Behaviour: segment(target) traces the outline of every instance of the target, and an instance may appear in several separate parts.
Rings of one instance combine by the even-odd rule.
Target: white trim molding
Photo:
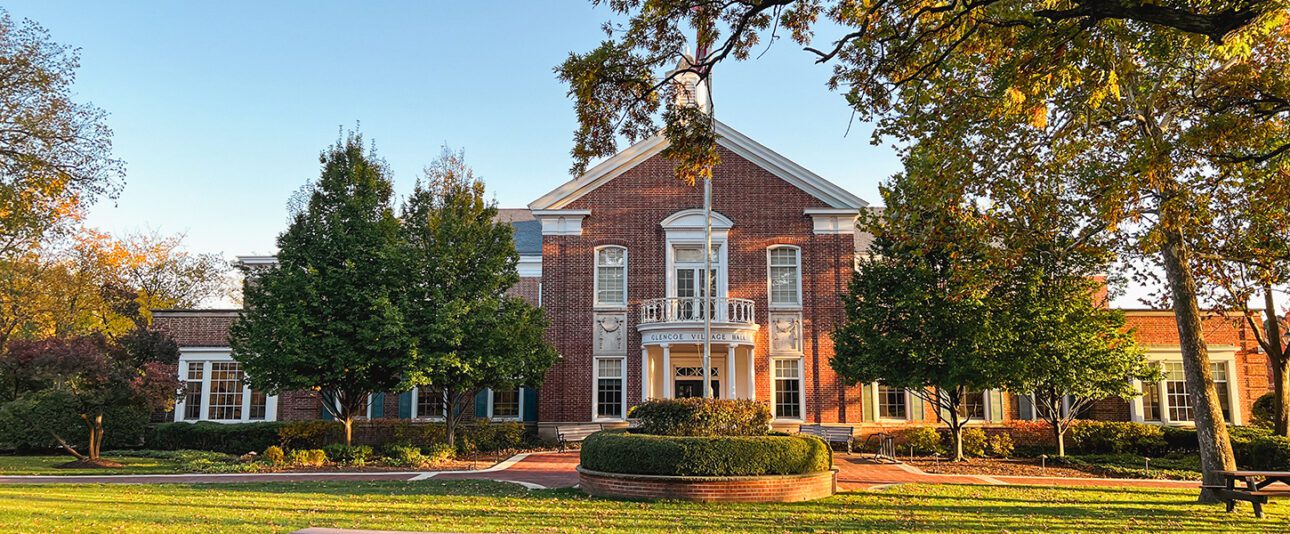
[[[188,382],[188,368],[190,364],[201,365],[200,392],[200,405],[198,418],[190,419],[186,417],[187,405],[187,393],[177,399],[172,418],[177,422],[187,422],[208,421],[222,423],[230,423],[272,421],[276,421],[278,396],[274,395],[265,395],[265,410],[262,418],[250,418],[252,389],[244,374],[242,379],[243,389],[241,396],[241,405],[237,408],[241,416],[235,419],[210,419],[210,406],[212,370],[212,363],[237,363],[231,356],[231,349],[227,347],[186,347],[181,349],[177,372],[180,384]]]
[[[859,215],[859,209],[808,208],[804,210],[804,215],[812,217],[813,233],[817,235],[853,235],[857,232],[856,221]]]
[[[580,236],[582,232],[582,219],[591,215],[591,210],[539,210],[535,209],[531,211],[535,217],[541,223],[542,235],[575,235]]]
[[[1230,416],[1228,424],[1239,425],[1244,424],[1241,401],[1240,382],[1237,372],[1236,354],[1239,350],[1238,346],[1213,344],[1208,346],[1210,365],[1222,365],[1226,373],[1227,394]],[[1129,403],[1131,421],[1152,424],[1179,426],[1194,426],[1194,420],[1178,421],[1170,419],[1169,412],[1170,408],[1168,394],[1165,384],[1166,380],[1145,386],[1157,388],[1159,417],[1157,420],[1145,420],[1144,395],[1136,395]],[[1164,362],[1182,362],[1181,348],[1176,345],[1147,345],[1146,350],[1146,359],[1150,362],[1160,364]],[[1140,391],[1145,391],[1142,381],[1134,380],[1132,385]]]
[[[517,265],[517,269],[518,275],[522,278],[540,278],[542,275],[542,256],[540,255],[520,255]]]
[[[743,158],[818,199],[831,208],[859,209],[868,206],[867,202],[768,148],[722,122],[714,120],[718,144]],[[536,210],[548,210],[564,208],[578,199],[663,151],[669,144],[662,134],[652,136],[627,148],[593,167],[580,176],[563,184],[529,204],[529,208]]]

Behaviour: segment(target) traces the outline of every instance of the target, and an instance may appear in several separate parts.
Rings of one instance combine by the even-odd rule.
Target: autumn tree
[[[125,164],[112,156],[111,130],[107,125],[104,111],[74,98],[73,86],[79,62],[79,50],[51,41],[48,31],[30,19],[16,23],[7,12],[0,10],[0,74],[0,270],[7,268],[3,263],[41,243],[51,229],[65,228],[76,220],[81,208],[97,198],[114,196],[122,185]]]
[[[462,153],[446,150],[430,165],[403,206],[399,263],[402,280],[399,303],[419,359],[411,378],[414,385],[444,392],[447,442],[454,445],[456,427],[476,393],[486,388],[503,389],[538,386],[558,355],[544,339],[547,323],[542,310],[506,292],[520,280],[516,268],[518,259],[511,225],[497,220],[497,205],[486,198],[484,185],[466,164]]]
[[[231,355],[240,362],[256,388],[268,392],[311,390],[321,393],[323,409],[344,424],[346,445],[352,442],[353,419],[365,413],[372,392],[396,391],[407,385],[415,354],[397,298],[403,278],[397,271],[398,223],[392,207],[392,186],[385,163],[364,147],[360,134],[351,133],[321,154],[322,176],[309,188],[308,201],[278,240],[277,266],[247,274],[255,277],[245,288],[245,309],[230,330]]]
[[[611,152],[613,134],[636,138],[659,131],[660,91],[673,82],[690,26],[712,51],[686,69],[702,77],[725,59],[746,59],[764,39],[784,35],[805,48],[813,60],[834,66],[830,86],[841,91],[860,119],[875,123],[875,138],[939,152],[958,168],[956,189],[986,202],[1025,193],[1043,177],[1059,177],[1091,211],[1089,231],[1115,233],[1125,252],[1149,259],[1163,273],[1166,289],[1160,297],[1174,309],[1207,485],[1218,485],[1210,473],[1235,466],[1210,371],[1197,296],[1195,240],[1213,221],[1221,191],[1260,197],[1270,206],[1285,205],[1284,181],[1290,161],[1290,50],[1289,11],[1284,0],[1159,4],[1116,0],[939,2],[903,0],[889,2],[630,0],[609,3],[627,22],[605,25],[610,37],[592,52],[572,55],[559,71],[581,110],[599,106],[614,114],[608,119],[581,119],[574,152],[576,163]],[[815,25],[823,17],[845,29],[840,39],[815,44]],[[707,139],[671,135],[677,114],[660,114],[670,142],[711,142]],[[681,158],[702,150],[676,150]]]

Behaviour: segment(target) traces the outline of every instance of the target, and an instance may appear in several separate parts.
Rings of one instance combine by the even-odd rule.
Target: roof
[[[500,208],[496,220],[510,223],[514,229],[514,241],[517,252],[521,255],[540,255],[542,251],[542,238],[540,222],[534,216],[529,208]]]
[[[823,202],[827,207],[858,209],[866,207],[868,203],[837,185],[795,163],[720,121],[714,120],[719,145],[728,149]],[[529,208],[537,210],[561,209],[639,164],[662,152],[668,145],[666,138],[660,133],[641,141],[598,164],[579,176],[565,183],[529,204]]]

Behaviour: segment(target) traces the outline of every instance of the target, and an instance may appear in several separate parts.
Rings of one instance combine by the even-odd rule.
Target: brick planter
[[[730,477],[676,476],[621,474],[587,470],[578,465],[580,488],[591,496],[648,500],[661,499],[672,499],[705,502],[794,502],[814,500],[831,496],[836,492],[837,469],[815,473],[796,475],[740,476]]]

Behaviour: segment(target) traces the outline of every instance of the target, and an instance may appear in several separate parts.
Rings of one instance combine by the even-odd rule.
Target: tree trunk
[[[1189,253],[1180,230],[1162,226],[1161,231],[1164,238],[1161,253],[1174,308],[1187,387],[1192,405],[1197,433],[1204,486],[1222,486],[1225,482],[1223,477],[1213,475],[1216,471],[1236,469],[1226,425],[1222,417],[1221,406],[1212,378],[1207,348],[1203,336],[1202,323],[1196,295],[1196,285],[1191,270]],[[1216,497],[1206,490],[1202,490],[1199,498],[1201,502],[1217,502]]]
[[[447,445],[455,450],[455,434],[458,411],[459,400],[454,392],[448,391],[445,395],[445,412],[444,416],[445,430]]]
[[[952,429],[952,434],[954,443],[955,453],[954,462],[960,462],[965,460],[963,452],[963,425],[958,425]]]
[[[1064,431],[1060,424],[1050,420],[1049,422],[1052,426],[1054,434],[1056,449],[1056,455],[1060,458],[1065,456],[1064,437]]]
[[[1273,372],[1273,382],[1274,402],[1273,423],[1275,435],[1286,437],[1290,437],[1290,373],[1288,367],[1290,361],[1287,357],[1286,351],[1288,347],[1282,344],[1282,335],[1271,286],[1264,286],[1265,319],[1268,325],[1265,334],[1269,362]]]
[[[352,413],[346,413],[346,414],[342,421],[344,432],[344,438],[346,447],[352,447],[353,419]]]
[[[85,455],[81,453],[69,444],[60,436],[54,432],[50,431],[51,436],[59,443],[59,445],[78,460],[83,461],[87,461],[89,458]]]

